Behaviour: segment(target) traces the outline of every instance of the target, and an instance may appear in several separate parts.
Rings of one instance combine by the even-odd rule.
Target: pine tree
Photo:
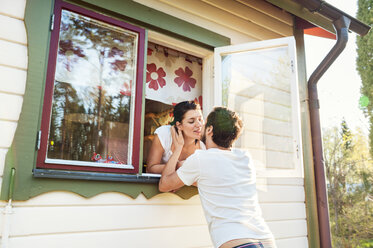
[[[350,130],[344,118],[343,119],[341,123],[341,134],[344,147],[346,151],[350,151],[352,148],[352,144],[351,146],[352,140],[352,135]]]
[[[323,131],[323,141],[325,165],[328,187],[328,197],[333,247],[354,248],[372,247],[373,241],[373,224],[373,204],[370,199],[373,194],[373,164],[369,152],[367,139],[361,131],[353,132],[349,129],[347,122],[343,120],[339,128],[332,128]]]
[[[363,37],[359,36],[357,38],[357,44],[358,48],[357,51],[358,55],[357,60],[357,69],[361,78],[362,82],[361,92],[362,96],[360,103],[360,105],[370,122],[370,152],[373,156],[373,33],[372,31]],[[369,25],[373,25],[373,0],[358,0],[358,7],[357,18],[363,22]]]

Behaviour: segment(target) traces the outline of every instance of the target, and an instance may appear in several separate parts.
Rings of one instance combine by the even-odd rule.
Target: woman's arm
[[[158,135],[155,135],[154,140],[153,138],[152,144],[147,157],[147,167],[146,171],[149,173],[154,173],[161,174],[166,164],[162,164],[161,161],[164,151],[164,149],[158,137]]]

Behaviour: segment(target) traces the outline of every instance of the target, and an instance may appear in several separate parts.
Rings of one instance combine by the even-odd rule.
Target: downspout
[[[317,84],[319,80],[344,49],[348,40],[348,31],[351,20],[345,16],[341,16],[338,20],[332,22],[337,34],[337,42],[310,77],[308,81],[309,109],[310,113],[311,131],[313,152],[315,176],[318,218],[319,224],[320,246],[322,248],[332,248],[331,240],[331,236],[329,220],[328,202],[326,182],[323,153],[321,132],[319,110],[319,104],[317,88]]]
[[[3,248],[8,248],[9,246],[9,241],[10,221],[10,215],[13,213],[12,208],[12,203],[14,184],[16,168],[12,168],[11,170],[9,186],[8,197],[8,202],[4,210],[3,215],[4,213],[3,221],[3,225],[1,238],[0,247]]]

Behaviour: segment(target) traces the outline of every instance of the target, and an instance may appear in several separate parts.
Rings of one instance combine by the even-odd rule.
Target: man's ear
[[[206,133],[208,135],[212,135],[213,133],[213,126],[209,126],[208,128],[207,126]]]

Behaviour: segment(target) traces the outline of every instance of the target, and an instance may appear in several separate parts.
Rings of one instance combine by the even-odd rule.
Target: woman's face
[[[202,127],[204,123],[201,111],[199,110],[190,110],[185,113],[181,122],[180,124],[178,121],[177,125],[179,130],[182,130],[185,137],[189,137],[195,139],[200,139],[201,137]]]

